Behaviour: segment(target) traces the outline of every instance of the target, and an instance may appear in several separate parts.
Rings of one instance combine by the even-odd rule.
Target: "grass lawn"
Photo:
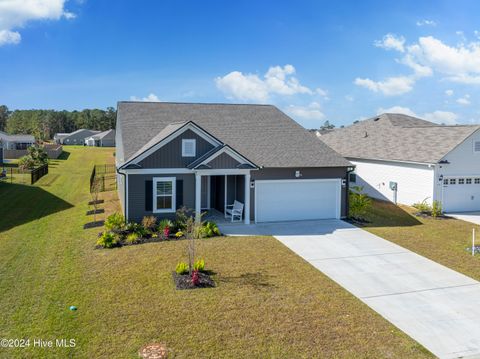
[[[34,186],[0,183],[0,338],[77,339],[76,348],[54,348],[0,349],[0,358],[30,357],[117,358],[134,358],[139,347],[153,341],[165,343],[180,358],[250,358],[255,357],[297,358],[328,357],[400,358],[431,357],[429,352],[271,237],[233,237],[198,240],[198,252],[206,261],[208,269],[214,271],[218,288],[189,291],[175,291],[170,274],[178,261],[185,260],[185,241],[154,243],[108,250],[93,250],[98,229],[83,230],[82,226],[93,219],[85,215],[90,197],[88,191],[90,171],[95,163],[113,162],[112,149],[73,147],[66,146],[67,159],[53,161],[49,173]],[[102,193],[108,214],[118,209],[115,192]],[[77,305],[78,312],[68,311],[69,305]]]
[[[414,216],[415,209],[408,206],[396,206],[391,203],[379,201],[374,201],[372,210],[368,217],[371,222],[362,228],[381,237],[398,244],[448,267],[480,281],[480,254],[473,257],[465,248],[471,247],[472,235],[472,227],[479,233],[480,227],[474,224],[455,219],[441,219],[423,218]]]

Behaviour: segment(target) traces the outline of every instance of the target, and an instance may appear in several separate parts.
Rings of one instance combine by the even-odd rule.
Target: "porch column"
[[[244,193],[245,191],[244,208],[244,223],[246,224],[250,224],[250,179],[251,177],[250,172],[249,174],[245,174],[245,182],[244,187],[245,185]]]
[[[196,222],[200,222],[201,218],[201,178],[202,176],[196,172],[195,177],[195,218]]]

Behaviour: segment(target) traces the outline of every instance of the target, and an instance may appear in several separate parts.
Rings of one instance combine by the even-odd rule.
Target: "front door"
[[[211,176],[202,176],[201,179],[201,209],[210,209],[210,180]]]

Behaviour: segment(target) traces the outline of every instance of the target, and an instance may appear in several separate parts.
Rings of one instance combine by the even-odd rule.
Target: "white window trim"
[[[176,177],[155,177],[151,180],[153,180],[153,213],[173,213],[175,212],[176,202]],[[157,183],[160,182],[168,182],[168,181],[172,182],[172,207],[167,209],[157,209]]]
[[[195,157],[196,155],[196,140],[194,139],[182,139],[182,157]],[[186,144],[188,143],[192,143],[193,145],[193,154],[190,154],[186,153],[185,148],[186,150]]]

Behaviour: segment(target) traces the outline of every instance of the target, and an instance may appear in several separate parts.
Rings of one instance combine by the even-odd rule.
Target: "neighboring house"
[[[198,213],[204,210],[215,209],[224,214],[225,207],[236,200],[244,204],[243,218],[245,223],[256,222],[334,218],[344,217],[347,211],[346,178],[350,163],[274,106],[261,105],[204,104],[132,102],[119,102],[117,110],[116,160],[119,195],[125,216],[129,220],[139,221],[144,216],[174,217],[176,209],[182,206],[194,209]]]
[[[30,135],[10,135],[4,132],[0,131],[0,139],[1,147],[6,150],[24,150],[36,143],[34,136]]]
[[[356,166],[355,171],[350,174],[350,185],[363,186],[366,193],[373,197],[398,203],[409,205],[425,200],[430,203],[435,200],[441,202],[444,210],[448,212],[480,210],[480,126],[459,125],[453,126],[438,125],[424,120],[400,114],[391,114],[387,113],[320,136],[319,139],[330,146],[345,157]]]
[[[114,147],[115,145],[115,130],[111,129],[106,131],[105,131],[86,138],[85,141],[85,145],[89,146],[106,147]]]
[[[57,144],[70,145],[85,145],[85,139],[92,136],[100,133],[102,131],[97,131],[86,129],[80,129],[71,133],[58,133],[54,135],[54,140]]]

